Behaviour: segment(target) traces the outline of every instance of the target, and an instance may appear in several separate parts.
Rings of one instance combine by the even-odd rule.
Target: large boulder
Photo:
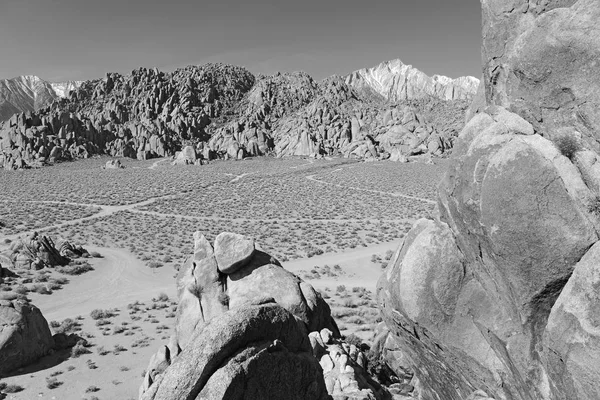
[[[551,399],[555,398],[592,399],[594,391],[581,389],[577,397],[561,397],[571,392],[548,355],[547,342],[567,357],[568,345],[560,342],[578,337],[569,327],[570,339],[555,327],[549,332],[548,317],[556,314],[557,299],[573,273],[575,266],[598,240],[598,218],[588,200],[599,195],[587,186],[580,170],[548,140],[534,133],[530,125],[518,116],[498,107],[491,107],[471,120],[459,137],[454,159],[440,188],[437,220],[419,220],[411,230],[378,284],[378,298],[384,319],[393,336],[390,346],[398,349],[396,355],[387,351],[388,364],[415,371],[420,398],[464,399],[480,389],[495,398],[532,399]],[[586,352],[587,361],[600,365],[600,354]],[[571,367],[571,382],[582,382],[575,367]],[[599,332],[587,331],[591,345],[600,337]],[[588,307],[598,306],[598,300],[589,296],[585,298]]]
[[[309,341],[291,313],[274,303],[256,305],[248,305],[225,313],[219,318],[212,319],[202,330],[196,330],[190,343],[150,388],[140,397],[145,400],[207,399],[328,399],[320,364],[312,355]]]
[[[33,305],[21,300],[4,300],[0,297],[0,376],[32,363],[49,353],[54,346],[54,341],[46,320],[38,308]]]

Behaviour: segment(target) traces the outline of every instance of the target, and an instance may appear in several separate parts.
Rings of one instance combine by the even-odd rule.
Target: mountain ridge
[[[225,64],[208,64],[200,66],[190,66],[168,73],[156,69],[140,68],[127,75],[108,73],[105,78],[85,81],[66,98],[60,99],[35,112],[14,115],[0,127],[0,163],[6,168],[11,169],[101,154],[142,159],[171,156],[189,146],[205,161],[272,154],[278,156],[316,156],[335,155],[365,159],[385,159],[404,160],[408,157],[419,154],[441,156],[450,151],[454,140],[463,124],[468,100],[444,100],[434,97],[447,92],[430,85],[421,86],[432,93],[414,91],[415,99],[392,102],[386,99],[366,82],[356,86],[348,85],[348,77],[334,76],[318,82],[305,72],[279,73],[270,76],[254,75],[244,68]],[[434,82],[448,80],[438,77]]]
[[[53,83],[46,81],[35,75],[24,75],[12,78],[0,80],[0,121],[8,120],[13,114],[21,112],[32,112],[49,105],[57,99],[66,97],[70,91],[81,85],[82,81],[70,81]]]
[[[430,96],[445,100],[470,100],[474,95],[479,84],[479,79],[471,76],[464,76],[454,79],[441,75],[430,76],[410,65],[405,64],[399,59],[386,61],[374,67],[361,69],[353,72],[347,76],[346,83],[358,89],[367,87],[373,90],[387,100],[392,102],[412,100]]]

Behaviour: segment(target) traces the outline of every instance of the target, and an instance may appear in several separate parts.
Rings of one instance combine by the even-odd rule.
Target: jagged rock
[[[332,332],[325,328],[320,332],[310,332],[309,337],[314,357],[319,360],[323,373],[328,393],[336,400],[355,399],[372,400],[385,398],[389,394],[386,389],[368,375],[366,369],[364,353],[353,345],[349,345],[338,338],[332,338]]]
[[[194,331],[214,317],[223,313],[229,308],[224,300],[225,292],[225,278],[219,273],[217,263],[212,246],[200,232],[194,232],[194,255],[184,263],[177,276],[177,283],[179,303],[177,310],[176,325],[176,342],[179,347],[185,347],[189,341]]]
[[[50,352],[55,345],[47,322],[38,308],[26,302],[19,300],[0,300],[0,376],[36,361]]]
[[[68,264],[70,260],[66,256],[61,253],[62,241],[57,247],[52,239],[47,236],[40,235],[36,232],[26,239],[16,241],[11,244],[9,250],[0,255],[7,265],[5,266],[20,269],[40,269],[46,267],[62,266]]]

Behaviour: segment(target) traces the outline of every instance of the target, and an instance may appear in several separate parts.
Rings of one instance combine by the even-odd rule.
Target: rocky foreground
[[[190,144],[205,162],[218,158],[238,158],[271,154],[278,156],[313,156],[336,155],[359,158],[404,160],[411,155],[425,154],[439,156],[448,152],[463,124],[468,101],[475,93],[477,81],[474,77],[455,80],[437,76],[431,78],[398,60],[369,70],[359,71],[347,77],[336,76],[317,82],[305,73],[288,73],[269,76],[255,76],[243,68],[219,64],[183,68],[171,73],[141,67],[127,76],[109,72],[106,78],[84,82],[66,98],[32,113],[14,115],[0,127],[0,164],[6,169],[15,169],[100,154],[141,159],[171,156]]]

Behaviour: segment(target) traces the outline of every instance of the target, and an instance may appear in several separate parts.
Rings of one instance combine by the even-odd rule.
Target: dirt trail
[[[95,270],[79,276],[69,277],[70,282],[60,290],[55,292],[51,295],[42,295],[35,293],[30,293],[31,299],[41,310],[48,321],[72,318],[78,315],[88,316],[91,311],[98,308],[105,309],[125,306],[137,300],[146,301],[162,292],[166,293],[170,298],[175,298],[176,289],[173,277],[176,271],[168,267],[152,269],[147,266],[127,250],[114,248],[102,248],[87,246],[88,250],[100,253],[104,258],[91,260]]]
[[[90,216],[75,219],[26,231],[22,231],[15,234],[5,236],[0,238],[14,240],[20,237],[30,235],[35,232],[41,232],[56,228],[77,224],[81,222],[95,219],[110,215],[122,211],[132,211],[135,207],[147,205],[159,200],[166,199],[173,199],[182,196],[182,194],[170,194],[151,198],[141,202],[118,206],[110,205],[104,205],[89,203],[81,203],[58,201],[32,200],[26,201],[30,203],[57,204],[80,206],[100,209],[100,211]]]
[[[320,180],[315,178],[315,174],[307,176],[306,175],[306,179],[323,184],[337,187],[341,188],[350,189],[358,191],[362,191],[372,193],[404,198],[425,202],[431,204],[436,204],[436,202],[430,199],[423,198],[399,193],[391,192],[387,192],[375,190],[361,188],[336,184]]]

